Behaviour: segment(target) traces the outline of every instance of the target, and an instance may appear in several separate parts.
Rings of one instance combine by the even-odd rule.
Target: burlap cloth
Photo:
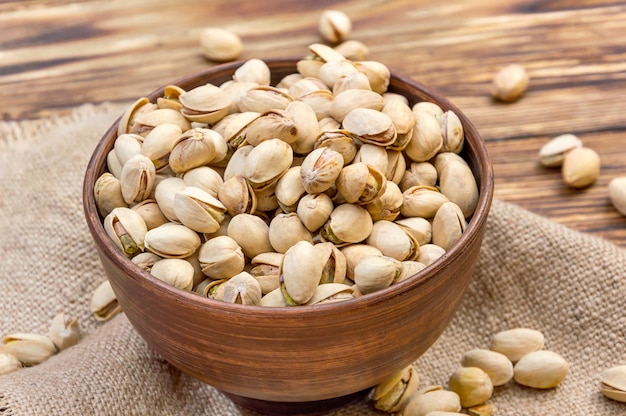
[[[237,407],[216,390],[181,373],[155,354],[139,337],[123,314],[104,324],[95,321],[88,310],[93,289],[105,278],[84,220],[81,204],[81,189],[84,170],[96,142],[123,109],[120,105],[82,106],[69,117],[16,123],[0,122],[0,336],[15,332],[46,333],[51,318],[60,311],[77,316],[85,336],[80,343],[39,365],[0,377],[0,415],[246,415],[252,412]],[[623,363],[626,343],[626,252],[605,241],[574,231],[512,205],[496,200],[493,204],[476,273],[456,317],[437,343],[416,362],[423,384],[445,384],[465,350],[488,346],[494,332],[524,325],[544,332],[547,348],[563,355],[571,365],[571,372],[560,387],[542,392],[510,383],[496,389],[491,401],[497,406],[497,415],[625,415],[626,405],[604,398],[598,391],[599,375],[604,368]],[[379,415],[362,402],[330,414],[335,415]]]

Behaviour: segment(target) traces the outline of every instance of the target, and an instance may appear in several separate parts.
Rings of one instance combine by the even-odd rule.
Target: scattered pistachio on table
[[[572,150],[566,153],[563,161],[562,170],[563,181],[569,186],[575,188],[582,188],[587,187],[594,183],[600,172],[600,156],[593,149],[585,147],[580,147]]]
[[[336,44],[346,39],[352,30],[352,23],[349,17],[343,12],[339,10],[324,10],[319,19],[318,29],[322,38],[329,43]]]
[[[609,196],[610,200],[613,205],[622,215],[626,216],[626,176],[620,176],[614,178],[609,182],[608,189]]]
[[[503,68],[494,76],[493,83],[493,88],[492,95],[497,99],[504,102],[512,102],[517,100],[524,94],[528,87],[529,83],[529,77],[524,66],[517,64],[512,64]]]
[[[211,27],[200,30],[200,45],[204,56],[211,61],[222,62],[231,61],[237,59],[241,53],[243,48],[242,42],[239,36],[233,32],[222,28]]]

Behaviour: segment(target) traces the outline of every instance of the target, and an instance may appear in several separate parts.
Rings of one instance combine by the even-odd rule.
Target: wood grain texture
[[[626,221],[609,203],[606,187],[612,177],[626,174],[626,2],[603,0],[455,0],[444,2],[420,0],[286,1],[261,2],[188,0],[103,0],[73,1],[0,1],[0,112],[4,120],[29,119],[67,113],[75,105],[108,101],[129,102],[173,80],[213,65],[200,55],[198,31],[207,26],[221,26],[239,33],[244,42],[243,59],[257,57],[302,56],[310,43],[320,41],[316,23],[323,9],[336,8],[345,11],[353,21],[352,37],[369,45],[372,59],[384,62],[393,70],[413,78],[446,95],[471,118],[487,142],[496,174],[496,197],[514,203],[573,228],[608,239],[626,248]],[[602,155],[602,174],[594,186],[578,192],[562,185],[559,170],[542,168],[537,161],[537,151],[548,139],[562,133],[574,133]],[[525,66],[531,77],[530,89],[520,101],[512,104],[499,104],[490,99],[491,79],[499,67],[516,62]]]

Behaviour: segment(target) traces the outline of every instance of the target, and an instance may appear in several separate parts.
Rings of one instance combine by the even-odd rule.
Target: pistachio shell
[[[172,286],[182,290],[191,291],[193,284],[194,268],[187,260],[174,258],[165,258],[154,263],[151,269],[150,274],[159,279]]]
[[[241,82],[254,82],[260,85],[270,85],[270,70],[266,63],[259,59],[249,59],[238,68],[233,75],[233,80]]]
[[[269,252],[267,253],[262,253],[254,257],[251,261],[252,267],[249,273],[259,282],[263,294],[267,294],[279,288],[279,271],[284,255],[281,253]]]
[[[405,260],[407,261],[402,261],[402,266],[401,273],[397,281],[398,282],[411,278],[425,268],[426,266],[425,264],[415,261],[409,260]]]
[[[407,218],[403,218],[394,222],[404,228],[405,231],[413,236],[420,246],[430,243],[432,238],[432,226],[430,222],[424,218],[418,217],[411,217]]]
[[[215,123],[227,115],[229,111],[231,103],[231,99],[223,90],[216,86],[211,84],[205,84],[192,89],[180,95],[179,99],[182,106],[180,113],[190,120],[198,122],[211,124]]]
[[[177,192],[186,188],[187,186],[182,178],[174,177],[168,177],[158,182],[155,187],[154,198],[157,202],[159,207],[164,215],[171,221],[179,222],[174,210],[174,199]]]
[[[352,24],[350,18],[343,12],[339,10],[324,10],[319,18],[318,29],[321,36],[325,41],[335,44],[344,40],[350,33],[352,28]]]
[[[314,144],[314,149],[323,148],[329,148],[341,154],[343,161],[343,165],[346,166],[354,160],[358,151],[355,141],[347,130],[335,129],[330,130],[326,130],[320,133]]]
[[[402,193],[396,184],[388,180],[384,191],[380,196],[364,206],[371,216],[373,221],[385,220],[392,221],[396,219],[399,215],[401,206],[403,202],[403,197]]]
[[[453,111],[447,110],[438,120],[441,126],[443,142],[442,151],[447,152],[460,153],[464,144],[464,132],[462,124],[458,116]]]
[[[372,90],[380,94],[386,93],[390,80],[390,71],[388,67],[380,62],[374,61],[356,61],[354,63],[358,70],[367,76]]]
[[[345,281],[346,271],[346,261],[345,257],[333,243],[327,242],[315,244],[315,249],[320,253],[320,262],[322,262],[324,266],[320,282],[321,284],[330,283],[342,283]]]
[[[314,43],[309,45],[309,50],[317,57],[323,62],[341,61],[345,60],[345,57],[340,53],[331,47],[320,43]]]
[[[172,223],[167,223],[146,232],[145,245],[147,250],[164,258],[184,258],[189,256],[197,250],[201,243],[200,238],[196,232],[183,225]]]
[[[626,365],[620,365],[609,368],[602,372],[601,376],[600,381],[607,386],[617,390],[626,391]]]
[[[336,180],[335,184],[344,201],[349,203],[366,204],[371,202],[380,197],[384,192],[386,188],[387,180],[383,173],[373,166],[362,163],[353,163],[343,167]]]
[[[403,192],[414,186],[428,186],[433,187],[436,185],[438,177],[436,168],[430,162],[412,162],[409,167],[405,172],[399,184],[400,188]]]
[[[105,172],[97,179],[94,188],[94,196],[99,214],[105,217],[115,208],[128,206],[124,199],[121,190],[121,181],[109,172]]]
[[[224,181],[218,172],[213,168],[206,166],[200,166],[185,172],[182,178],[186,186],[199,188],[210,194],[212,196],[217,198],[218,192]]]
[[[456,392],[459,396],[461,402],[461,406],[466,408],[478,405],[486,402],[493,395],[493,385],[489,375],[480,368],[476,367],[462,367],[453,372],[449,379],[448,383],[450,390]]]
[[[346,260],[346,276],[350,279],[354,280],[354,269],[359,262],[366,256],[383,256],[382,252],[378,249],[369,245],[365,244],[351,244],[340,248],[340,250],[344,256]]]
[[[423,111],[414,111],[415,123],[412,136],[404,150],[406,155],[414,162],[421,162],[428,161],[438,153],[443,145],[443,138],[440,125],[437,119],[432,115]]]
[[[346,91],[354,89],[367,90],[371,90],[369,80],[365,74],[358,72],[354,73],[350,73],[344,74],[339,77],[334,84],[332,88],[333,95],[336,96]]]
[[[400,411],[409,399],[412,394],[416,392],[419,385],[419,376],[413,366],[410,365],[401,371],[396,373],[384,380],[376,386],[372,394],[372,398],[374,402],[374,407],[379,410],[391,413]]]
[[[49,358],[57,352],[55,345],[48,337],[37,334],[23,333],[16,333],[5,336],[2,340],[3,344],[0,348],[0,353],[11,354],[21,362],[25,366],[33,366],[41,363]]]
[[[143,219],[145,223],[148,230],[152,229],[169,221],[167,217],[163,214],[159,207],[157,202],[153,199],[147,199],[132,206],[131,209],[139,214]]]
[[[306,154],[312,151],[316,139],[319,133],[320,132],[316,114],[312,108],[306,103],[299,101],[292,101],[285,109],[285,111],[289,116],[295,125],[297,130],[297,137],[292,146],[295,153]]]
[[[245,172],[245,176],[254,189],[261,189],[271,184],[279,179],[289,168],[293,160],[293,152],[290,146],[284,141],[277,139],[271,139],[261,143],[253,148],[246,159]]]
[[[174,124],[163,124],[156,127],[148,133],[143,142],[141,149],[141,153],[152,161],[157,172],[161,171],[169,166],[169,156],[178,139],[183,133],[180,127]]]
[[[314,150],[306,156],[302,164],[300,173],[303,185],[306,192],[313,194],[322,192],[328,189],[334,184],[336,179],[339,175],[343,166],[343,157],[337,152],[328,148],[319,148]]]
[[[223,139],[218,133],[210,129],[204,128],[194,128],[186,131],[181,135],[171,152],[169,158],[169,167],[176,173],[184,173],[192,169],[209,163],[215,159],[218,154],[216,149],[215,142]]]
[[[366,256],[354,267],[354,280],[360,292],[366,294],[380,290],[390,286],[400,277],[401,269],[401,263],[397,260],[391,257],[385,256]]]
[[[118,304],[116,296],[109,281],[105,280],[97,287],[93,293],[90,305],[90,309],[97,321],[107,321],[117,314],[122,311],[122,307]]]
[[[508,330],[502,331],[495,334],[492,339],[490,349],[503,354],[509,358],[512,362],[516,362],[525,355],[532,352],[540,350],[544,347],[544,337],[542,333],[536,330],[528,328],[515,328]]]
[[[328,303],[333,303],[353,299],[352,291],[353,292],[352,287],[342,283],[324,283],[317,287],[313,296],[306,304],[309,305],[318,305]]]
[[[304,225],[310,232],[314,232],[320,229],[329,218],[334,208],[333,202],[329,196],[325,194],[307,194],[300,199],[297,206],[297,214]]]
[[[224,291],[223,300],[226,302],[247,305],[259,305],[262,295],[261,288],[257,280],[248,273],[244,271],[227,280],[224,284]]]
[[[348,89],[334,96],[329,109],[331,117],[340,122],[344,122],[347,115],[353,110],[357,108],[365,108],[375,110],[380,112],[384,106],[384,101],[382,96],[374,91],[363,89]]]
[[[316,78],[319,72],[319,68],[323,65],[325,61],[316,56],[311,55],[305,57],[301,59],[296,63],[296,67],[299,73],[304,77],[311,77]]]
[[[284,253],[291,247],[300,241],[306,241],[312,244],[312,236],[311,234],[302,223],[296,213],[290,213],[288,214],[282,213],[277,215],[271,220],[269,228],[269,240],[274,250],[280,253]]]
[[[287,143],[292,144],[298,139],[298,129],[294,121],[286,111],[274,109],[263,112],[260,116],[253,120],[247,127],[245,139],[248,144],[255,146],[268,139],[275,138],[285,141]]]
[[[135,155],[142,154],[142,144],[144,139],[142,136],[135,134],[122,134],[115,139],[114,146],[115,155],[122,166]]]
[[[107,153],[107,168],[110,173],[114,176],[119,179],[121,176],[121,171],[123,167],[123,166],[117,157],[114,150],[112,150]]]
[[[210,27],[202,30],[200,34],[200,43],[203,55],[210,60],[220,62],[225,62],[237,59],[243,49],[243,45],[241,40],[237,34],[231,31],[225,29],[214,27]]]
[[[301,171],[301,166],[295,166],[290,168],[277,182],[275,191],[277,200],[281,207],[286,212],[292,212],[296,210],[299,201],[302,196],[306,192],[300,175]]]
[[[12,354],[6,353],[0,353],[0,375],[5,375],[18,370],[23,367],[22,363]]]
[[[572,134],[563,134],[553,138],[541,147],[539,154],[540,161],[543,166],[550,167],[557,167],[562,165],[565,154],[569,151],[583,146],[582,141],[576,136]]]
[[[440,154],[435,158],[434,165],[437,170],[439,181],[439,186],[441,193],[447,197],[452,202],[458,205],[466,218],[471,217],[478,203],[479,194],[476,180],[469,166],[465,160],[455,153],[446,152]]]
[[[256,195],[253,188],[243,176],[234,176],[223,182],[218,191],[217,198],[223,205],[231,216],[234,216],[241,213],[248,213],[252,214],[256,211],[257,205]]]
[[[244,270],[245,263],[245,259],[243,251],[236,241],[227,236],[219,236],[211,239],[202,244],[198,254],[198,258],[203,272],[206,276],[216,280],[221,279],[228,279]]]
[[[135,117],[147,106],[152,105],[146,97],[140,97],[126,109],[120,119],[117,132],[118,136],[123,134],[128,133],[133,126],[135,122]]]
[[[294,100],[288,94],[274,87],[259,85],[261,86],[251,88],[244,93],[238,100],[238,110],[241,112],[254,112],[263,113],[272,110],[283,110]]]
[[[368,108],[355,108],[348,113],[343,120],[343,127],[350,132],[352,136],[365,143],[370,143],[382,146],[386,146],[392,144],[396,139],[397,135],[395,127],[391,118],[387,115],[379,111]]]
[[[161,260],[161,257],[153,253],[148,252],[144,252],[138,254],[130,260],[141,269],[147,272],[149,272],[156,261]]]
[[[544,350],[529,353],[520,358],[514,367],[514,380],[518,383],[529,387],[541,389],[547,389],[555,387],[562,383],[569,372],[569,365],[565,359],[555,352]]]
[[[155,127],[162,124],[175,124],[179,126],[183,132],[191,128],[191,126],[189,122],[181,112],[173,109],[164,108],[162,109],[156,109],[149,111],[142,112],[137,115],[135,124],[129,133],[135,133],[144,136],[146,135]]]
[[[113,242],[126,256],[131,257],[144,250],[147,227],[142,217],[136,212],[128,208],[123,207],[119,207],[114,209],[103,221],[104,229]]]
[[[228,226],[228,236],[237,242],[247,257],[252,258],[259,254],[274,251],[269,240],[269,226],[260,218],[254,215],[242,213],[232,218]]]
[[[226,181],[235,176],[241,176],[246,177],[246,171],[247,159],[249,155],[254,148],[254,146],[248,145],[244,145],[246,146],[239,147],[233,154],[224,172],[223,176],[223,180]]]
[[[441,247],[434,244],[426,244],[420,246],[420,252],[417,261],[424,264],[428,266],[437,260],[445,254],[445,250]]]
[[[433,243],[447,250],[461,237],[467,226],[463,213],[458,205],[452,202],[445,202],[437,211],[432,223],[432,231],[433,229],[432,239]]]
[[[461,365],[464,367],[477,367],[483,370],[490,378],[494,386],[500,386],[505,384],[513,378],[513,366],[510,360],[503,354],[493,351],[485,349],[473,349],[464,353],[461,359]]]
[[[155,185],[156,173],[154,165],[151,160],[142,154],[138,154],[129,159],[123,166],[120,179],[122,195],[126,203],[139,202],[149,198]]]
[[[174,197],[174,212],[178,220],[184,225],[197,232],[210,233],[217,231],[221,223],[224,219],[225,213],[227,209],[220,201],[201,189],[193,187],[188,187],[177,192]]]
[[[292,305],[304,304],[312,298],[320,281],[324,265],[319,260],[319,254],[312,244],[306,241],[299,241],[285,252],[280,271],[280,280],[282,292],[286,300],[287,304]]]
[[[403,203],[401,207],[401,213],[406,217],[414,217],[433,218],[438,210],[444,203],[449,202],[448,198],[443,194],[437,190],[437,188],[422,186],[414,186],[403,192]]]
[[[80,340],[80,327],[78,321],[75,317],[68,316],[63,313],[58,313],[53,319],[49,328],[48,337],[54,344],[58,351],[60,351],[75,345]]]
[[[389,159],[388,160],[387,150],[383,147],[366,143],[360,146],[354,158],[353,163],[364,163],[374,167],[383,173],[387,172]]]
[[[347,40],[335,46],[334,49],[342,55],[347,59],[355,61],[360,61],[364,60],[368,58],[370,52],[368,47],[363,43],[357,40]]]
[[[318,74],[318,78],[328,87],[332,89],[338,80],[341,76],[353,73],[358,73],[358,71],[352,62],[347,60],[339,60],[324,63],[320,68]]]
[[[411,396],[402,411],[402,416],[424,416],[433,412],[460,412],[461,408],[460,398],[455,392],[441,389],[431,390],[421,394],[417,393]]]
[[[320,235],[323,241],[329,241],[339,245],[344,245],[347,243],[357,243],[365,240],[371,233],[373,226],[373,222],[369,213],[362,207],[352,204],[345,203],[336,207],[332,212],[329,219],[320,231]]]
[[[387,153],[388,161],[387,165],[387,169],[385,173],[388,180],[393,182],[399,185],[406,171],[406,161],[404,156],[402,152],[392,150],[388,150]]]
[[[330,116],[330,107],[334,98],[332,93],[327,90],[317,90],[301,96],[299,100],[307,104],[312,108],[315,113],[318,120],[325,118]]]
[[[594,183],[599,176],[601,165],[600,157],[596,151],[590,148],[583,147],[577,148],[570,151],[565,155],[561,169],[563,181],[569,186],[575,188],[582,188],[587,187]]]
[[[399,261],[409,260],[413,260],[419,256],[419,246],[416,240],[400,226],[392,222],[384,220],[374,222],[372,230],[366,241],[368,245],[376,247],[386,256],[392,257]]]
[[[286,302],[280,287],[273,290],[262,297],[260,302],[260,306],[271,307],[283,307],[290,306]]]
[[[413,105],[412,110],[414,114],[419,111],[423,111],[432,115],[436,118],[438,118],[443,115],[443,111],[441,107],[434,103],[426,101],[422,101],[424,102],[419,102]]]

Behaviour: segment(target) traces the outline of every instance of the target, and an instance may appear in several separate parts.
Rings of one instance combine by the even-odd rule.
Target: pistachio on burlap
[[[51,322],[48,334],[48,338],[53,342],[58,351],[63,350],[76,344],[79,340],[81,336],[79,324],[77,318],[60,313],[55,316]]]
[[[452,373],[448,381],[450,390],[456,392],[459,396],[462,407],[466,408],[475,406],[486,402],[492,396],[494,386],[488,374],[479,367],[461,367]]]
[[[600,378],[600,390],[605,397],[621,402],[626,402],[626,365],[620,365],[609,368],[603,371]]]
[[[535,351],[541,350],[544,346],[544,337],[542,333],[536,330],[528,328],[514,328],[496,333],[492,338],[490,349],[497,352],[501,353],[509,358],[514,363],[518,361],[525,355]]]
[[[8,374],[14,371],[16,371],[23,367],[22,363],[12,354],[8,353],[0,352],[0,375]]]
[[[413,366],[409,365],[399,372],[393,374],[378,384],[372,391],[369,398],[373,402],[373,406],[377,409],[385,412],[392,413],[400,411],[411,395],[416,392],[419,386],[419,375]]]
[[[39,334],[23,333],[10,334],[2,338],[2,344],[0,347],[0,353],[9,354],[15,357],[25,366],[33,366],[41,363],[57,353],[57,349],[52,341],[47,337]]]
[[[118,304],[117,298],[113,290],[109,281],[106,280],[99,284],[93,293],[90,305],[90,309],[97,321],[107,321],[117,314],[122,311],[121,305]]]
[[[459,395],[453,391],[445,390],[440,386],[428,386],[411,395],[402,410],[402,416],[425,416],[434,412],[459,412],[462,408]]]
[[[555,352],[543,350],[528,353],[520,358],[514,367],[514,380],[518,383],[530,387],[541,389],[548,389],[558,386],[565,378],[569,372],[569,365],[565,359]]]
[[[465,352],[461,359],[461,365],[464,367],[477,367],[483,370],[491,379],[493,386],[499,386],[505,384],[513,378],[513,364],[505,355],[492,350],[482,349],[472,349],[472,350]]]

